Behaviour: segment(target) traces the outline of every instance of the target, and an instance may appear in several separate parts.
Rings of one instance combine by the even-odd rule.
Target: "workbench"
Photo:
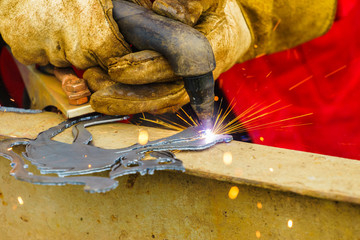
[[[9,160],[0,157],[0,239],[249,239],[360,239],[360,161],[234,141],[219,144],[207,150],[195,152],[177,152],[176,157],[182,161],[186,169],[184,173],[169,171],[158,171],[153,175],[130,175],[117,178],[119,185],[116,189],[106,193],[92,194],[83,191],[83,186],[49,186],[35,185],[17,180],[9,175],[11,168]],[[61,115],[48,112],[36,114],[25,114],[0,112],[0,138],[19,137],[35,138],[38,133],[58,124],[64,120]],[[172,131],[120,123],[112,123],[88,128],[94,137],[93,144],[103,148],[122,148],[136,143],[139,131],[144,128],[148,131],[150,140],[154,140],[174,134]],[[72,143],[71,131],[67,130],[57,136],[55,140]],[[232,156],[232,164],[224,164],[223,157],[228,151]]]

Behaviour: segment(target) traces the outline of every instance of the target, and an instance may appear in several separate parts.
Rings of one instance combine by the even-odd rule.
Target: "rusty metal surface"
[[[319,199],[288,193],[192,176],[182,173],[160,172],[142,177],[134,175],[119,177],[119,188],[104,194],[88,194],[82,191],[81,186],[72,186],[56,187],[35,185],[18,181],[7,174],[11,168],[6,160],[0,158],[0,224],[1,239],[22,240],[72,239],[76,240],[115,239],[180,239],[257,239],[260,233],[260,239],[319,240],[356,239],[360,234],[360,209],[358,205]],[[233,200],[228,197],[229,190],[235,186],[239,188],[239,195]],[[292,220],[292,228],[288,227],[288,220]]]

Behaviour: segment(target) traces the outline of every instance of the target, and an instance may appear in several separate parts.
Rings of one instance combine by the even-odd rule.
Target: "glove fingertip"
[[[174,73],[170,65],[164,57],[157,52],[145,50],[140,52],[132,53],[120,58],[112,58],[109,62],[112,64],[109,64],[108,73],[112,79],[118,82],[125,84],[131,84],[135,85],[152,83],[157,82],[166,82],[173,81],[179,79]]]
[[[98,67],[92,67],[94,68],[90,68],[85,71],[83,77],[85,81],[86,79],[87,84],[91,91],[95,92],[106,87],[110,86],[115,84],[116,82],[111,80],[109,76],[100,68]]]
[[[168,0],[157,0],[153,3],[152,10],[155,12],[160,15],[162,15],[168,17],[186,24],[192,26],[194,26],[197,22],[201,15],[203,11],[203,7],[202,6],[199,2],[195,2],[191,1],[188,3],[184,3],[180,4],[178,1]]]

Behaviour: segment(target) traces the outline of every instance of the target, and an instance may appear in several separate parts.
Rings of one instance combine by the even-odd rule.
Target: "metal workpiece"
[[[57,185],[59,186],[68,184],[75,185],[81,185],[85,184],[85,191],[94,192],[105,192],[115,188],[118,186],[118,182],[112,179],[100,177],[93,176],[81,177],[73,177],[63,178],[47,176],[39,175],[35,175],[27,170],[28,166],[24,161],[23,158],[12,150],[13,147],[20,145],[24,145],[29,144],[31,140],[27,139],[7,139],[0,142],[0,155],[10,160],[12,168],[10,174],[19,180],[35,184],[50,185]]]
[[[135,144],[129,147],[118,149],[104,149],[91,145],[92,135],[85,127],[126,120],[129,116],[103,116],[98,114],[73,119],[65,121],[38,134],[36,139],[15,138],[5,140],[0,143],[0,154],[11,161],[12,169],[11,174],[18,179],[36,184],[51,185],[80,184],[85,186],[85,191],[92,192],[105,192],[117,187],[118,183],[115,179],[120,176],[139,173],[142,175],[155,173],[153,171],[168,170],[185,171],[182,162],[175,157],[171,150],[190,150],[194,151],[208,148],[218,143],[231,141],[233,137],[226,135],[217,135],[206,132],[199,127],[191,127],[181,132],[169,137],[149,142],[145,145]],[[60,177],[39,176],[27,171],[25,162],[12,148],[18,145],[25,145],[26,149],[22,156],[38,168],[41,174],[56,174]],[[74,125],[72,131],[74,139],[72,144],[65,143],[53,140],[52,138]],[[68,177],[75,175],[83,175],[106,171],[110,170],[110,178],[90,176],[84,176]],[[148,152],[153,159],[147,160],[143,160]]]
[[[182,151],[174,153],[186,169],[185,173],[174,171],[159,171],[154,176],[135,174],[112,179],[107,177],[108,171],[95,175],[101,178],[90,183],[110,184],[114,182],[119,185],[115,189],[104,194],[88,194],[82,191],[82,186],[70,185],[59,187],[32,184],[20,181],[9,175],[11,168],[8,160],[0,157],[0,225],[1,239],[121,239],[322,239],[326,240],[357,239],[360,234],[360,180],[357,176],[360,170],[360,162],[348,159],[284,149],[236,141],[225,144],[219,144],[203,151]],[[114,122],[86,128],[94,137],[90,144],[103,148],[120,149],[126,148],[136,142],[140,131],[147,131],[150,140],[172,137],[175,132],[167,130]],[[12,136],[23,137],[25,142],[36,137],[41,132],[64,121],[62,115],[46,112],[35,114],[23,114],[7,112],[0,112],[1,121],[0,136],[11,140]],[[75,140],[69,128],[52,139],[70,144]],[[70,181],[79,177],[83,180],[87,175],[69,176],[60,179]],[[30,164],[28,168],[24,170],[36,173],[35,167]],[[232,157],[231,164],[223,158],[229,153]],[[23,152],[25,147],[14,147],[14,152]],[[38,174],[41,178],[50,176]]]

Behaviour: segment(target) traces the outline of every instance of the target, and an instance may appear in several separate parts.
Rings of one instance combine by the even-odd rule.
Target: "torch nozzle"
[[[190,98],[190,104],[197,115],[201,123],[205,129],[212,129],[213,125],[212,116],[213,118],[214,104],[214,81],[212,72],[203,75],[188,77],[183,77],[185,85],[185,88]]]

